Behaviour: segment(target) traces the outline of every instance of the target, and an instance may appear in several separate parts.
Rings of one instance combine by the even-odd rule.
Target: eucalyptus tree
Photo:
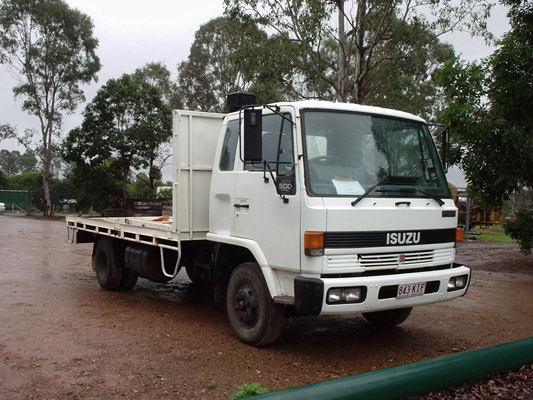
[[[20,173],[34,171],[37,166],[37,159],[32,152],[28,151],[22,154],[16,150],[10,151],[3,148],[0,152],[0,168],[9,176],[11,176]]]
[[[178,85],[185,107],[195,110],[220,112],[224,110],[226,95],[232,92],[241,91],[251,91],[258,95],[261,102],[266,102],[278,100],[283,90],[280,76],[284,73],[284,69],[275,67],[280,58],[286,57],[291,53],[279,49],[280,41],[275,38],[270,40],[267,34],[258,28],[255,23],[243,22],[224,17],[218,17],[201,26],[195,34],[195,39],[190,49],[190,53],[187,60],[178,65]]]
[[[299,70],[303,81],[294,82],[295,90],[309,82],[315,85],[328,87],[339,101],[366,102],[370,93],[368,81],[386,69],[393,70],[392,65],[400,65],[421,47],[429,45],[444,33],[456,30],[464,30],[490,38],[486,28],[486,21],[493,3],[482,0],[462,0],[454,3],[444,0],[393,0],[389,1],[373,0],[287,0],[283,1],[257,0],[225,0],[225,15],[244,21],[252,21],[299,45],[303,58],[297,62],[304,68]],[[404,35],[406,27],[419,26],[431,34],[425,35],[426,42],[420,44],[417,37]],[[401,47],[395,42],[402,38]],[[401,50],[399,54],[387,50]],[[321,80],[323,84],[317,83],[315,76]]]
[[[17,135],[20,142],[29,147],[33,147],[41,160],[45,207],[45,215],[50,215],[51,207],[49,181],[53,160],[58,154],[58,145],[63,114],[73,112],[79,103],[85,100],[81,86],[97,79],[96,75],[101,66],[96,51],[99,42],[93,35],[93,24],[90,18],[76,9],[72,9],[63,0],[4,0],[0,5],[0,63],[7,65],[18,79],[18,83],[13,89],[15,97],[23,98],[22,109],[38,118],[38,129],[27,130],[25,134]],[[9,130],[14,134],[18,133],[6,124],[1,127],[4,135]]]
[[[159,90],[165,104],[172,109],[183,108],[183,101],[176,82],[172,81],[171,74],[166,65],[161,62],[150,62],[141,67],[136,69],[133,74],[134,79],[148,84]]]

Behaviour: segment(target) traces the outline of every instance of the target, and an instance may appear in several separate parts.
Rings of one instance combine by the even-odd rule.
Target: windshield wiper
[[[377,187],[381,185],[391,185],[392,183],[386,181],[382,181],[380,182],[379,182],[368,189],[359,197],[353,201],[351,203],[352,206],[354,206],[359,202],[366,197]]]
[[[418,192],[427,196],[438,203],[440,207],[445,204],[443,200],[437,196],[431,194],[427,192],[420,189],[412,188],[402,188],[393,190],[402,193],[413,193]],[[359,202],[370,194],[377,187],[381,185],[399,185],[396,183],[385,181],[381,181],[374,185],[368,189],[358,198],[351,202],[351,205],[354,206]]]
[[[397,190],[402,193],[413,193],[417,192],[423,194],[427,196],[438,203],[441,207],[446,203],[439,197],[429,193],[423,190],[415,188],[411,188],[407,189],[404,188],[402,189]]]

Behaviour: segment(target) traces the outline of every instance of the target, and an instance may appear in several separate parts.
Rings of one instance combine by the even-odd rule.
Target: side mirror
[[[244,109],[244,162],[259,162],[263,160],[262,149],[262,110],[248,109]]]

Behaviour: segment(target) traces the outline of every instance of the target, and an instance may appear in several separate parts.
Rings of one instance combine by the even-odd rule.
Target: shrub
[[[530,255],[533,244],[533,209],[525,209],[518,212],[514,221],[508,221],[504,222],[505,233],[518,242],[520,246],[520,251],[526,255]]]
[[[267,390],[262,387],[261,384],[257,383],[254,383],[250,384],[242,384],[240,388],[235,392],[231,398],[231,400],[241,399],[244,398],[260,394],[267,393]]]

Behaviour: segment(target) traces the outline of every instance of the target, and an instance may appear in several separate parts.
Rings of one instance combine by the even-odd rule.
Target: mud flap
[[[296,277],[294,281],[295,297],[295,309],[299,314],[309,316],[315,316],[320,314],[322,306],[324,293],[324,283],[321,279],[301,277]]]

